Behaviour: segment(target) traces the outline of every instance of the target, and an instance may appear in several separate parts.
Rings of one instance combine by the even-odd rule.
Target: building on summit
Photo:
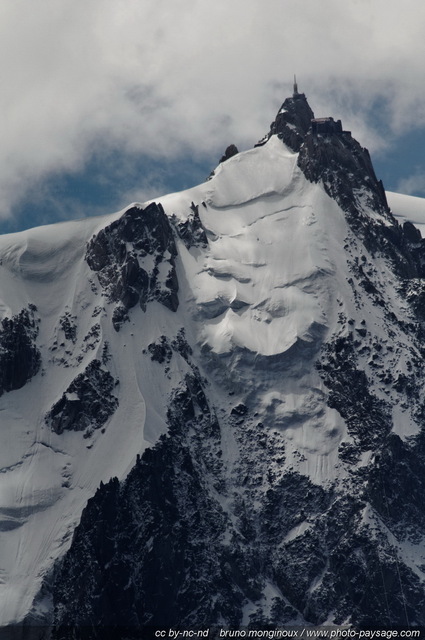
[[[333,117],[324,117],[320,118],[315,118],[311,119],[311,128],[313,135],[334,135],[332,134],[340,135],[342,134],[351,135],[351,132],[347,131],[343,131],[341,120],[335,121]],[[293,99],[305,98],[305,94],[299,93],[296,75],[294,75],[293,92]]]
[[[343,132],[341,120],[336,121],[331,117],[324,117],[320,118],[315,118],[311,120],[312,134],[322,134],[326,135],[335,134],[342,134]]]

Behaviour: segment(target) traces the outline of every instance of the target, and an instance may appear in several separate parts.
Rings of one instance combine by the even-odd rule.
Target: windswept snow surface
[[[195,202],[208,238],[208,247],[187,247],[178,239],[179,308],[175,314],[154,301],[145,312],[139,307],[130,310],[130,318],[117,333],[111,324],[111,308],[84,258],[87,240],[122,214],[44,227],[0,237],[0,318],[17,314],[30,303],[36,305],[40,328],[37,343],[43,361],[39,373],[21,389],[0,396],[0,626],[22,620],[31,607],[43,578],[68,547],[82,510],[99,485],[114,476],[124,478],[138,455],[166,431],[167,399],[186,371],[184,360],[175,360],[161,376],[146,347],[163,335],[175,336],[181,326],[211,384],[210,396],[222,413],[241,401],[256,408],[265,426],[281,430],[287,445],[285,465],[310,476],[314,482],[327,484],[340,474],[337,448],[347,431],[338,412],[325,406],[323,384],[312,363],[324,338],[335,330],[339,312],[355,317],[347,275],[347,264],[342,249],[348,230],[343,213],[318,184],[309,183],[296,165],[297,156],[274,136],[265,145],[232,157],[218,167],[214,177],[203,185],[159,199],[168,215],[184,222]],[[109,371],[117,381],[118,408],[103,428],[84,439],[82,432],[55,433],[44,421],[47,413],[93,358],[100,358],[106,343],[110,345]],[[65,341],[59,327],[64,313],[75,319],[77,330],[75,342]],[[229,466],[237,455],[237,446],[229,432],[225,452]],[[399,208],[405,200],[394,194],[393,209]],[[91,340],[94,325],[98,325],[96,338]]]

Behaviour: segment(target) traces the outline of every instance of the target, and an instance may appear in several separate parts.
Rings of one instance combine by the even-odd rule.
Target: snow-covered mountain
[[[250,151],[228,153],[205,184],[108,216],[34,229],[0,238],[0,459],[0,624],[54,624],[59,631],[76,626],[102,627],[156,625],[164,627],[314,624],[425,625],[425,429],[424,386],[425,248],[415,224],[425,224],[425,205],[421,199],[387,193],[375,175],[368,153],[333,119],[315,119],[303,93],[286,99],[267,136]]]

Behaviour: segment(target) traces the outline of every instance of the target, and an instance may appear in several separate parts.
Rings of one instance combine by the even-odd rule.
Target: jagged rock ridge
[[[299,94],[297,93],[285,100],[271,126],[267,139],[276,134],[291,150],[298,152],[304,143],[306,135],[311,128],[311,122],[314,118],[314,114],[310,106],[307,101],[305,94]]]

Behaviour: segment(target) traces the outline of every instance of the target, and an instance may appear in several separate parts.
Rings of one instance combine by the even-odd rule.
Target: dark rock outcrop
[[[243,596],[239,586],[238,561],[233,549],[226,547],[224,540],[228,524],[222,507],[206,488],[206,472],[218,478],[220,472],[216,462],[220,434],[215,416],[209,407],[198,375],[187,375],[186,382],[174,392],[169,411],[170,434],[161,438],[153,449],[147,450],[122,484],[115,479],[100,488],[94,498],[90,500],[75,533],[72,549],[57,568],[54,588],[55,620],[61,638],[63,627],[78,625],[93,627],[93,637],[105,637],[104,627],[130,627],[129,631],[151,626],[175,625],[198,626],[218,619],[221,611],[234,624],[238,623]],[[219,597],[215,596],[217,583],[220,587]],[[84,557],[84,567],[79,566]]]
[[[225,152],[222,156],[219,161],[219,164],[225,162],[232,157],[238,154],[239,152],[236,146],[237,145],[231,144],[226,148]],[[215,174],[215,170],[212,170],[207,179],[208,180],[210,180]]]
[[[86,258],[89,267],[97,273],[98,280],[109,301],[117,303],[117,310],[114,315],[114,326],[118,331],[120,324],[127,318],[127,311],[138,304],[144,309],[149,301],[156,300],[174,312],[178,306],[178,282],[175,267],[175,259],[177,251],[170,222],[161,205],[153,203],[143,209],[135,207],[128,210],[117,220],[100,231],[88,244]],[[151,266],[152,260],[146,261],[146,256],[153,257],[155,266]]]
[[[35,343],[38,332],[38,324],[35,318],[36,307],[30,304],[28,309],[24,309],[18,314],[10,318],[5,318],[1,321],[0,336],[0,394],[21,388],[39,371],[41,363],[41,355]]]
[[[408,243],[414,244],[421,243],[422,239],[420,230],[415,227],[410,221],[405,221],[403,225],[403,233],[405,238]]]
[[[231,144],[226,148],[225,152],[222,157],[221,157],[219,162],[222,163],[226,161],[232,157],[238,154],[239,152],[236,146],[237,145]]]
[[[190,358],[192,354],[192,350],[186,339],[184,328],[181,328],[174,339],[170,340],[165,336],[163,335],[156,341],[149,344],[147,350],[151,356],[151,360],[160,364],[169,364],[174,353],[178,354],[190,365]]]
[[[69,312],[65,312],[63,316],[59,320],[59,324],[62,331],[66,340],[70,341],[75,344],[77,336],[77,327],[76,320],[77,320],[76,316],[72,316]]]
[[[384,401],[377,398],[370,390],[371,385],[365,372],[357,367],[356,358],[356,352],[352,335],[350,333],[348,337],[341,337],[325,346],[323,350],[322,359],[317,365],[325,384],[329,390],[328,406],[337,410],[346,422],[349,433],[355,439],[357,452],[376,448],[392,428],[391,408]]]
[[[191,211],[184,222],[178,220],[176,216],[173,216],[172,221],[180,238],[181,238],[188,249],[195,246],[207,247],[208,242],[207,237],[199,215],[199,206],[192,202],[191,205]]]
[[[55,621],[59,637],[66,637],[66,625],[91,625],[94,637],[105,637],[105,628],[126,628],[126,634],[136,634],[153,627],[211,628],[218,624],[239,628],[245,606],[250,602],[252,613],[247,627],[293,624],[300,620],[323,625],[331,612],[337,624],[344,624],[349,618],[355,626],[370,626],[378,620],[382,627],[425,622],[424,593],[418,578],[404,563],[383,534],[372,534],[362,519],[368,498],[394,532],[400,527],[399,504],[404,515],[423,531],[423,518],[418,511],[423,481],[424,464],[412,472],[411,482],[422,480],[411,496],[403,496],[397,480],[409,471],[402,456],[392,477],[393,446],[390,439],[381,447],[385,460],[381,469],[372,469],[369,479],[355,476],[345,495],[325,490],[298,473],[288,472],[265,493],[259,509],[254,508],[248,482],[234,485],[235,494],[228,496],[224,484],[209,484],[222,475],[221,466],[212,467],[207,452],[217,436],[210,410],[187,386],[175,395],[170,411],[171,432],[152,449],[146,451],[123,484],[114,479],[100,489],[86,507],[69,552],[57,568],[54,587]],[[276,595],[266,615],[261,594],[266,584],[273,584]],[[188,435],[201,426],[211,425],[201,437],[209,441],[201,446]],[[222,506],[230,501],[234,501],[232,520]],[[246,464],[244,474],[252,473]]]
[[[297,94],[292,97],[287,98],[282,105],[275,119],[270,126],[270,131],[267,138],[276,135],[293,151],[298,152],[304,142],[307,133],[311,127],[311,121],[315,116],[307,101],[305,94]]]
[[[103,368],[101,361],[96,359],[91,362],[84,371],[75,378],[58,401],[53,406],[46,417],[46,422],[52,430],[59,434],[66,430],[77,431],[86,431],[85,436],[90,436],[93,430],[101,428],[118,407],[118,400],[112,392],[117,383],[108,371]]]
[[[403,239],[409,250],[415,262],[417,269],[417,273],[420,278],[425,278],[425,239],[422,238],[420,230],[415,227],[411,222],[407,221],[402,225]]]
[[[150,343],[148,346],[148,350],[151,355],[151,360],[160,364],[168,364],[171,360],[173,353],[172,349],[168,342],[167,338],[165,336],[161,336],[161,338],[156,342]]]
[[[375,174],[368,150],[364,148],[349,134],[314,135],[310,130],[306,135],[303,144],[300,148],[298,164],[307,178],[312,182],[322,181],[327,193],[336,200],[343,210],[354,216],[358,215],[358,205],[369,207],[394,223],[394,219],[389,216],[389,210],[382,182],[378,181]]]
[[[425,434],[423,430],[419,435],[413,438],[408,442],[404,442],[397,434],[390,434],[383,448],[375,455],[374,464],[369,474],[368,487],[368,492],[371,503],[387,525],[397,532],[397,536],[401,539],[417,539],[418,530],[425,531],[425,513],[423,507],[423,497],[425,489]]]

